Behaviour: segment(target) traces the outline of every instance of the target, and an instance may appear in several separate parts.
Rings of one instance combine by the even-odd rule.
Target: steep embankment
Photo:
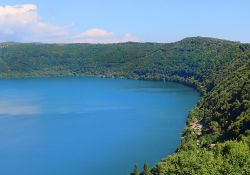
[[[187,38],[179,42],[167,44],[147,43],[134,43],[112,44],[100,45],[102,44],[32,44],[4,43],[0,44],[0,78],[14,77],[37,76],[73,76],[92,75],[114,77],[120,77],[136,79],[165,80],[177,81],[191,85],[197,88],[203,95],[195,108],[190,113],[187,123],[187,127],[183,133],[182,142],[176,153],[164,159],[152,169],[152,174],[248,174],[250,171],[250,153],[249,149],[250,141],[250,95],[249,91],[250,87],[250,45],[234,42],[209,38],[196,37],[194,38]]]

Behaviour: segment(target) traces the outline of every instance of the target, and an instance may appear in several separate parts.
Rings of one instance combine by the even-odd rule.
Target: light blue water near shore
[[[199,96],[198,92],[191,88],[177,83],[169,83],[145,81],[86,78],[43,78],[39,79],[0,80],[0,175],[127,175],[133,168],[133,164],[138,163],[141,167],[145,161],[152,165],[168,154],[174,152],[180,141],[181,133],[184,127],[188,112],[198,100]]]

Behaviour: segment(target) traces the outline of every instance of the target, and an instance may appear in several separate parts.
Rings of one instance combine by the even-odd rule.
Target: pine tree
[[[143,175],[152,175],[151,171],[150,173],[150,168],[148,166],[146,162],[144,164],[143,170],[144,168]]]
[[[139,168],[138,170],[138,165],[136,163],[134,166],[134,171],[133,175],[140,175]]]

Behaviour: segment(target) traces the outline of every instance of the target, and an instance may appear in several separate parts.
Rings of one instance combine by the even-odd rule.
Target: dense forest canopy
[[[58,44],[22,43],[0,43],[0,78],[13,78],[55,76],[86,76],[84,75],[150,80],[154,80],[175,81],[185,83],[198,89],[202,94],[197,106],[191,110],[188,118],[187,125],[183,132],[182,142],[175,153],[165,158],[149,171],[146,171],[155,175],[180,174],[250,174],[250,168],[250,66],[250,44],[243,44],[241,43],[211,38],[197,37],[193,37],[184,39],[178,42],[166,44],[156,43],[133,43],[133,42],[113,44]],[[134,174],[138,174],[138,168]]]

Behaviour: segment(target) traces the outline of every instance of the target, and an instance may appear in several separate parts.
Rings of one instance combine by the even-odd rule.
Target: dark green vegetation
[[[78,76],[89,75],[124,78],[151,80],[178,81],[195,87],[203,94],[196,107],[191,110],[187,123],[187,127],[184,130],[181,144],[175,153],[165,158],[153,168],[149,170],[149,168],[144,166],[144,174],[164,175],[169,174],[233,174],[250,174],[250,70],[250,44],[243,44],[235,42],[209,38],[195,37],[197,38],[187,38],[181,41],[168,44],[146,43],[132,43],[96,45],[92,44],[30,44],[4,43],[0,44],[0,78],[18,77],[53,76]],[[134,174],[138,174],[136,169]]]

